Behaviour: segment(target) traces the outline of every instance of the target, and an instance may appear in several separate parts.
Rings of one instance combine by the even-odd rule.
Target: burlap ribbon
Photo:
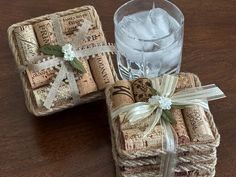
[[[68,61],[64,60],[64,58],[60,57],[52,57],[52,59],[44,61],[45,56],[37,56],[31,61],[43,61],[40,63],[34,64],[30,64],[26,67],[35,72],[48,69],[54,67],[59,68],[59,72],[57,74],[55,79],[52,83],[49,91],[43,106],[50,110],[56,98],[57,92],[60,86],[64,79],[67,79],[69,84],[70,90],[74,103],[76,103],[80,100],[79,93],[79,89],[77,85],[74,73],[74,70]],[[100,54],[111,53],[115,52],[115,47],[112,45],[104,43],[96,43],[92,46],[83,46],[83,49],[78,49],[82,42],[86,38],[88,31],[91,26],[91,22],[85,19],[78,32],[76,32],[70,43],[72,46],[75,53],[75,57],[78,59],[86,59],[92,56]],[[68,43],[64,39],[58,15],[51,15],[50,18],[52,21],[53,26],[58,45],[63,46]]]
[[[205,110],[209,110],[208,101],[219,99],[225,97],[224,93],[217,87],[213,84],[194,88],[188,88],[184,90],[175,93],[175,89],[178,81],[178,77],[171,75],[164,75],[161,84],[157,78],[152,79],[153,88],[157,90],[158,94],[151,97],[148,102],[139,102],[119,107],[113,110],[111,115],[114,120],[119,114],[125,114],[125,119],[127,119],[131,124],[135,124],[145,119],[150,119],[150,123],[144,132],[144,136],[148,135],[154,128],[159,122],[163,129],[162,150],[166,152],[166,155],[162,156],[161,165],[161,174],[165,177],[169,177],[174,176],[174,171],[176,163],[176,157],[177,137],[175,132],[170,122],[165,120],[162,116],[163,111],[171,109],[171,107],[176,106],[188,106],[197,105],[202,106]]]

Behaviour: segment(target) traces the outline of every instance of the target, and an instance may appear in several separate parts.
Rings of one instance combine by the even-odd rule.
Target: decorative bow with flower
[[[164,130],[163,134],[164,136],[163,140],[162,149],[166,152],[168,156],[168,161],[169,167],[164,168],[163,176],[168,177],[172,176],[174,167],[176,148],[177,144],[175,138],[172,126],[171,126],[175,121],[172,116],[170,110],[173,107],[179,107],[197,105],[202,106],[205,110],[209,110],[208,101],[219,99],[225,97],[224,93],[217,87],[214,84],[192,88],[187,88],[181,91],[175,92],[175,89],[178,81],[178,77],[171,75],[164,75],[162,79],[162,83],[160,84],[157,78],[152,79],[152,84],[154,88],[152,89],[153,95],[147,102],[139,102],[128,105],[122,106],[117,108],[112,111],[111,116],[114,120],[119,114],[124,114],[126,119],[132,124],[136,124],[145,119],[150,119],[150,123],[144,132],[142,136],[147,136],[154,128],[159,122]]]
[[[41,47],[40,50],[43,54],[54,56],[49,60],[45,60],[43,56],[36,56],[34,61],[37,60],[42,61],[41,63],[33,64],[29,64],[28,68],[35,72],[52,68],[54,67],[59,68],[59,72],[55,74],[57,74],[55,79],[52,83],[46,98],[43,105],[48,109],[52,107],[54,102],[56,98],[57,92],[60,86],[64,79],[67,79],[69,84],[70,90],[74,103],[78,102],[80,98],[79,95],[79,91],[74,74],[73,68],[77,69],[81,74],[85,73],[86,71],[82,64],[80,60],[87,59],[91,56],[100,54],[102,55],[106,53],[115,53],[115,48],[113,45],[104,43],[96,43],[92,46],[83,47],[83,49],[77,49],[79,45],[81,45],[82,41],[87,37],[89,29],[92,25],[90,21],[84,19],[82,25],[75,34],[70,42],[66,42],[64,38],[59,19],[58,15],[51,15],[50,17],[52,22],[57,42],[57,45],[52,45],[48,44]]]

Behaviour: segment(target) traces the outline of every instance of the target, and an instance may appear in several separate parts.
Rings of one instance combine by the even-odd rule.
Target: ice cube
[[[137,61],[141,62],[145,58],[149,62],[151,61],[155,63],[159,61],[163,60],[163,51],[160,51],[171,45],[175,40],[175,35],[171,34],[174,30],[176,30],[179,26],[178,22],[164,10],[159,8],[154,8],[149,11],[145,11],[126,16],[120,21],[118,29],[116,27],[116,44],[119,51],[131,61]],[[160,40],[160,38],[164,38]]]
[[[165,10],[158,8],[154,8],[156,9],[151,9],[149,13],[149,22],[150,20],[153,28],[154,28],[153,32],[155,36],[155,39],[160,38],[161,38],[170,34],[171,33],[170,26],[171,24],[169,15]]]
[[[127,34],[134,40],[129,40],[127,41],[130,47],[141,51],[152,51],[155,44],[147,42],[142,41],[145,40],[151,40],[155,37],[153,32],[154,28],[153,26],[152,28],[152,23],[148,15],[148,11],[144,12],[141,12],[124,17],[121,24],[122,24],[122,29],[127,32]],[[151,28],[152,30],[149,29]]]

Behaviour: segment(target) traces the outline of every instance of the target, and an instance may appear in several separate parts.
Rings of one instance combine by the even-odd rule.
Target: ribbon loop
[[[178,81],[178,77],[177,76],[169,75],[165,74],[163,77],[163,78],[160,90],[161,96],[167,97],[171,96],[174,92]]]

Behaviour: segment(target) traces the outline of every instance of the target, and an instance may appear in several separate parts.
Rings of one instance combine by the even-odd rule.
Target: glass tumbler
[[[140,77],[150,77],[148,78],[159,76],[165,74],[169,74],[178,73],[180,70],[182,56],[184,25],[184,16],[177,6],[170,2],[165,0],[131,0],[118,8],[114,15],[115,35],[115,39],[117,50],[117,60],[120,76],[124,79],[131,80]]]

